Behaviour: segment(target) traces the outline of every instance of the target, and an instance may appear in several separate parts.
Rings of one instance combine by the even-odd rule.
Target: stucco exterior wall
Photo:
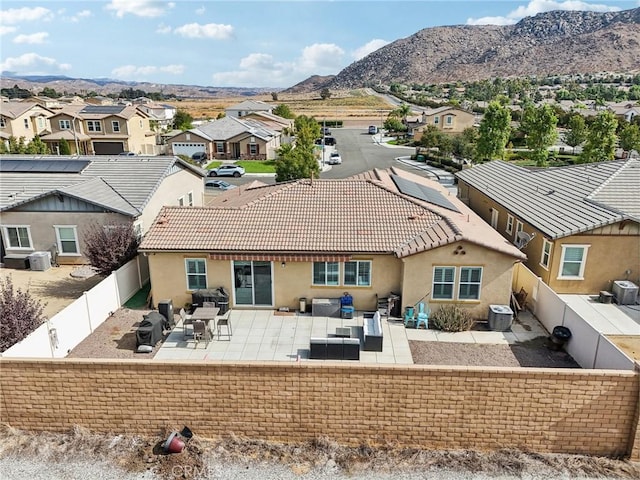
[[[518,220],[523,224],[523,231],[536,234],[522,250],[527,256],[526,266],[557,293],[596,294],[602,290],[610,290],[613,280],[627,279],[637,283],[640,279],[640,229],[637,222],[626,221],[595,229],[585,233],[552,240],[526,222],[514,215],[512,234],[507,233],[507,219],[510,212],[481,192],[460,181],[458,193],[458,197],[466,201],[475,212],[488,223],[491,223],[492,210],[496,210],[498,214],[497,231],[510,241],[514,241]],[[558,280],[562,253],[562,245],[589,245],[583,280]],[[541,265],[542,253],[545,239],[552,244],[548,269]],[[625,274],[626,270],[631,270],[630,277]]]
[[[479,319],[486,319],[488,314],[488,308],[490,304],[509,305],[511,289],[513,266],[516,261],[513,257],[467,242],[458,242],[453,244],[445,246],[412,256],[404,259],[403,294],[402,302],[403,307],[413,305],[428,294],[423,301],[429,304],[432,311],[436,311],[441,305],[450,304],[458,304],[468,310],[472,317]],[[482,267],[482,276],[479,300],[461,300],[457,298],[460,278],[459,277],[460,267]],[[454,290],[454,299],[450,300],[433,299],[432,295],[433,283],[433,272],[435,266],[456,267]]]
[[[143,233],[147,231],[163,206],[178,206],[180,197],[185,197],[185,207],[187,204],[187,196],[189,192],[193,192],[193,206],[202,206],[204,201],[204,183],[203,178],[186,169],[182,168],[179,171],[170,175],[164,179],[146,206],[142,214],[138,219],[142,224],[142,229]]]
[[[305,362],[165,362],[149,360],[21,360],[0,358],[0,422],[23,430],[63,432],[77,425],[97,432],[126,432],[152,436],[165,429],[179,429],[186,425],[205,439],[232,434],[253,439],[286,442],[308,442],[324,436],[344,445],[395,445],[401,448],[493,450],[511,448],[531,451],[608,456],[629,456],[630,460],[640,461],[638,430],[639,372],[604,370],[423,366],[352,365]],[[198,399],[182,409],[189,394]]]
[[[132,218],[116,213],[76,212],[29,212],[9,211],[1,213],[1,225],[14,225],[29,226],[33,245],[33,249],[29,251],[8,248],[5,240],[6,253],[27,255],[36,251],[45,251],[57,244],[56,233],[54,225],[63,226],[77,226],[76,230],[81,254],[87,249],[84,239],[84,232],[94,223],[104,224],[115,223],[130,223]],[[82,255],[64,255],[59,253],[58,264],[87,264],[88,260]]]

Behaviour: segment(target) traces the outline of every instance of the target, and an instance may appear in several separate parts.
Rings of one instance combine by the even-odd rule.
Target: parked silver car
[[[233,164],[223,164],[216,168],[211,169],[207,175],[211,177],[220,176],[227,176],[240,177],[245,174],[245,169],[241,166]]]

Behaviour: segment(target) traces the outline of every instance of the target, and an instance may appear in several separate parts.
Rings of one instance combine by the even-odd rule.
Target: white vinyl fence
[[[583,369],[603,369],[634,370],[634,362],[611,341],[577,313],[568,305],[550,288],[522,264],[517,264],[515,267],[513,288],[516,292],[523,288],[529,293],[527,303],[536,317],[543,325],[547,331],[552,332],[554,327],[559,326],[567,327],[571,332],[571,338],[565,345],[565,349]]]
[[[148,259],[141,254],[110,275],[39,327],[27,337],[20,342],[7,349],[1,356],[5,357],[52,358],[63,358],[76,346],[89,335],[111,315],[135,294],[149,279]]]

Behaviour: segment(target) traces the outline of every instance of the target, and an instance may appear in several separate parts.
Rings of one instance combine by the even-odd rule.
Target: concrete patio
[[[354,327],[351,332],[358,332],[362,342],[362,331],[363,319],[362,312],[357,312],[353,319],[343,319],[331,317],[315,317],[295,312],[282,313],[271,310],[234,310],[229,314],[233,333],[230,338],[223,335],[219,340],[216,335],[207,346],[203,340],[196,344],[190,335],[184,340],[184,330],[181,322],[176,326],[154,357],[154,360],[277,361],[302,361],[321,362],[309,359],[310,337],[332,337],[338,327]],[[514,322],[510,330],[503,332],[490,331],[482,324],[478,324],[474,330],[456,333],[450,333],[433,330],[406,328],[400,319],[382,318],[383,338],[383,352],[360,351],[360,363],[377,364],[413,364],[409,340],[469,343],[512,344],[550,335],[529,311],[523,311]],[[349,364],[355,360],[341,360]]]

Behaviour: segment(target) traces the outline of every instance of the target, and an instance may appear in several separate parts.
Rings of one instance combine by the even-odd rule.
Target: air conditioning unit
[[[614,294],[616,301],[619,305],[630,305],[635,304],[637,299],[639,287],[633,283],[629,281],[623,280],[615,281],[613,283],[612,293]]]
[[[40,252],[35,252],[29,255],[30,269],[36,271],[45,271],[51,268],[51,255],[49,251],[38,251]]]
[[[489,305],[488,320],[489,329],[493,331],[505,331],[510,329],[514,316],[513,310],[507,305]]]

